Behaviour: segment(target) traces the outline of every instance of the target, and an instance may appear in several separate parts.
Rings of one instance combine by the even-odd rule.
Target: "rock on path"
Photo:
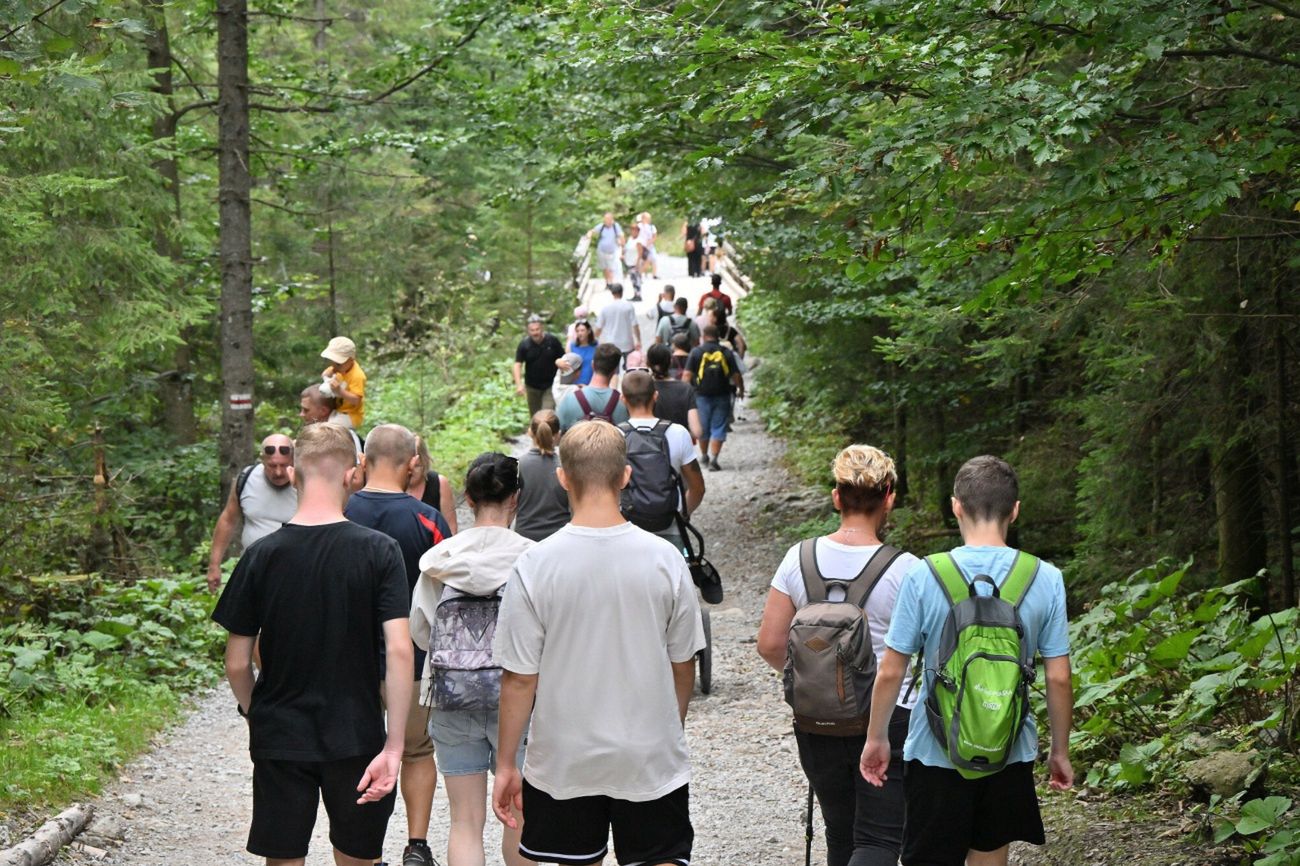
[[[725,578],[728,598],[713,609],[714,693],[695,696],[687,723],[693,766],[692,795],[696,864],[786,865],[803,860],[802,812],[806,788],[797,760],[788,709],[781,699],[779,679],[756,655],[754,637],[770,578],[787,544],[775,535],[768,518],[760,519],[759,505],[790,489],[788,476],[777,464],[781,446],[765,433],[751,410],[745,410],[723,452],[723,472],[706,472],[707,494],[696,521],[705,534],[708,556]],[[86,855],[66,848],[58,863],[159,864],[246,864],[259,862],[243,850],[251,809],[251,773],[244,722],[235,714],[233,698],[223,685],[197,697],[194,710],[184,722],[161,735],[154,750],[130,764],[99,800],[89,845],[125,835],[125,841],[111,848],[107,859],[93,861]],[[430,835],[436,856],[443,861],[449,820],[447,804],[440,785]],[[384,853],[390,863],[399,859],[405,840],[405,818],[399,797]],[[332,863],[325,815],[321,812],[307,863],[322,866]],[[488,865],[500,864],[498,824],[488,817]]]

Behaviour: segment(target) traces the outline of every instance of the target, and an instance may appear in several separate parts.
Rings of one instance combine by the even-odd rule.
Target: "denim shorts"
[[[726,426],[729,418],[732,402],[732,394],[727,394],[712,396],[696,393],[696,400],[702,431],[701,438],[719,442],[724,442],[726,438]]]
[[[498,713],[494,711],[444,711],[434,709],[429,725],[429,734],[434,744],[439,770],[446,776],[472,775],[490,771],[495,772],[498,734]],[[516,755],[516,766],[522,769],[525,753],[526,734]]]

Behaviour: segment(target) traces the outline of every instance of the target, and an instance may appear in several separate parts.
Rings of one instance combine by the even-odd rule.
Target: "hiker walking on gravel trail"
[[[702,343],[689,354],[686,367],[696,391],[696,400],[700,415],[701,435],[699,442],[702,463],[713,472],[721,469],[718,458],[727,434],[727,425],[732,409],[733,393],[744,398],[744,383],[741,368],[734,353],[719,343],[717,326],[707,323],[702,330]]]
[[[700,343],[700,331],[696,321],[687,315],[688,303],[687,298],[677,298],[674,302],[674,309],[672,313],[663,316],[659,319],[656,337],[656,343],[670,345],[673,337],[680,333],[686,334],[692,348]]]
[[[1051,788],[1066,791],[1074,782],[1067,748],[1073,704],[1064,585],[1058,568],[1006,545],[1007,530],[1020,511],[1018,483],[1013,467],[995,456],[980,456],[966,462],[954,478],[952,505],[964,543],[948,553],[931,555],[908,571],[899,592],[875,685],[869,731],[861,759],[861,773],[872,785],[887,785],[896,774],[887,733],[888,719],[913,655],[919,653],[923,672],[904,750],[907,806],[901,859],[905,866],[974,864],[978,866],[1005,866],[1010,841],[1045,842],[1032,765],[1037,753],[1037,729],[1027,704],[1037,656],[1043,658],[1051,742],[1048,761]]]
[[[885,651],[885,635],[903,577],[919,560],[881,542],[881,532],[894,505],[897,478],[893,459],[870,445],[850,445],[839,453],[832,464],[832,502],[840,517],[840,527],[832,533],[804,541],[789,549],[772,579],[758,635],[758,651],[767,663],[786,677],[788,699],[795,711],[795,737],[801,765],[818,800],[825,824],[828,866],[895,866],[902,841],[905,802],[902,773],[902,751],[911,712],[911,700],[889,708],[890,778],[882,789],[869,784],[859,771],[871,696],[870,676]],[[804,660],[805,644],[820,639],[832,648],[838,634],[861,641],[864,628],[869,639],[862,647],[861,669],[848,677],[850,687],[841,697],[839,670],[818,666],[819,655]]]
[[[347,423],[359,434],[362,430],[365,412],[365,391],[367,376],[356,361],[356,347],[353,341],[346,337],[333,337],[320,355],[332,364],[322,372],[323,390],[339,401],[338,412],[348,418]],[[330,419],[342,423],[342,419]]]
[[[555,471],[559,466],[556,449],[560,434],[560,420],[554,411],[543,410],[534,415],[529,425],[529,435],[532,445],[520,458],[520,481],[521,485],[515,531],[533,541],[542,541],[564,526],[570,520],[570,505],[568,495],[559,482]]]
[[[241,559],[212,616],[228,633],[225,668],[240,713],[248,718],[250,754],[253,762],[252,819],[246,850],[273,863],[303,864],[322,798],[328,817],[336,864],[365,866],[380,858],[388,821],[392,811],[413,682],[408,672],[414,661],[408,627],[409,596],[400,549],[392,539],[343,519],[350,476],[357,472],[351,440],[341,426],[325,423],[306,426],[295,444],[295,482],[300,492],[297,510],[285,527],[251,546]],[[387,715],[387,734],[376,678],[381,644],[391,662],[385,684],[394,707]],[[261,669],[255,680],[252,663],[254,641],[261,632]]]
[[[723,316],[730,316],[733,311],[733,302],[730,296],[721,289],[722,279],[721,274],[715,273],[711,277],[711,287],[710,291],[702,295],[697,305],[697,316],[702,316],[704,312],[709,299],[713,299],[720,308]]]
[[[618,391],[610,385],[613,377],[617,374],[622,356],[617,347],[609,343],[603,343],[597,346],[592,362],[592,377],[589,384],[564,396],[556,410],[562,431],[566,431],[581,421],[598,417],[616,425],[627,420],[628,410]]]
[[[513,370],[513,375],[516,393],[521,396],[526,395],[530,414],[545,408],[555,408],[555,402],[551,389],[556,375],[557,363],[565,355],[565,348],[558,338],[546,331],[541,316],[534,314],[528,318],[526,336],[517,347]]]
[[[654,378],[654,383],[658,396],[654,404],[654,416],[682,425],[689,431],[694,441],[702,434],[694,387],[672,374],[672,354],[667,345],[657,344],[646,352],[648,365]]]
[[[276,531],[293,516],[298,504],[298,492],[292,483],[293,441],[286,435],[271,434],[262,441],[260,449],[260,462],[243,468],[232,485],[225,505],[214,528],[207,574],[208,591],[215,593],[221,587],[222,563],[233,539],[236,528],[242,521],[241,542],[244,550],[260,539]]]
[[[433,709],[429,732],[435,746],[450,805],[450,827],[446,866],[481,866],[484,862],[484,834],[487,805],[487,773],[497,768],[499,673],[491,652],[501,595],[517,558],[535,543],[508,529],[516,513],[521,482],[517,459],[498,453],[486,453],[473,460],[465,480],[465,497],[474,515],[474,526],[425,553],[420,561],[421,577],[414,592],[411,614],[411,632],[415,643],[429,652],[422,702]],[[501,854],[508,866],[522,866],[528,862],[518,854],[519,828],[502,827]],[[522,763],[524,747],[520,741],[514,763]]]
[[[595,332],[596,338],[602,342],[616,345],[623,358],[641,348],[642,340],[635,309],[631,302],[623,299],[623,286],[616,283],[609,290],[613,300],[602,308],[599,313]]]
[[[641,233],[639,224],[634,223],[629,230],[629,234],[622,247],[622,264],[632,286],[634,298],[640,298],[642,283],[641,263],[644,252],[641,240]]]
[[[653,223],[649,212],[643,212],[638,215],[637,220],[640,230],[640,239],[643,250],[642,265],[643,273],[648,273],[657,278],[658,274],[658,260],[656,246],[658,232]]]
[[[684,725],[695,677],[695,655],[706,645],[696,593],[685,559],[671,544],[623,520],[619,496],[630,475],[623,433],[609,424],[590,422],[577,425],[561,439],[559,478],[572,497],[573,522],[519,558],[503,599],[493,652],[502,669],[498,766],[493,789],[494,812],[506,826],[516,827],[515,810],[524,815],[520,854],[543,863],[594,864],[605,858],[611,827],[618,862],[689,866],[694,835],[689,816],[690,767]],[[522,771],[514,758],[531,715],[532,722]]]
[[[415,435],[400,425],[388,424],[374,428],[367,437],[364,462],[366,486],[349,499],[344,513],[349,520],[387,535],[397,541],[405,569],[408,608],[419,574],[420,556],[452,534],[440,512],[406,493],[411,475],[421,466]],[[409,717],[401,764],[401,790],[407,814],[408,843],[403,853],[402,866],[431,866],[433,860],[427,838],[437,780],[433,745],[428,733],[429,710],[418,702],[418,692],[407,693]],[[414,681],[420,681],[425,659],[422,651],[416,650],[406,674]],[[386,703],[390,711],[398,705],[391,699]]]
[[[614,216],[610,211],[603,215],[602,222],[588,232],[587,237],[596,241],[596,257],[598,269],[602,271],[607,288],[621,279],[620,258],[623,250],[624,236],[622,228],[615,220]]]
[[[705,482],[697,459],[692,435],[685,426],[657,417],[654,410],[659,397],[654,378],[649,372],[631,371],[622,380],[622,391],[629,413],[628,421],[618,426],[627,437],[629,466],[634,470],[623,495],[623,513],[630,520],[645,529],[673,543],[679,551],[684,547],[676,516],[686,519],[697,509],[705,494]]]

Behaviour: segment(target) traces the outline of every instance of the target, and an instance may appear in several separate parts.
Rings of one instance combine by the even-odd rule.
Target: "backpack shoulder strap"
[[[859,607],[863,607],[872,591],[889,568],[903,552],[899,549],[883,543],[866,563],[860,573],[855,577],[846,590],[845,601]]]
[[[616,426],[626,435],[635,431],[638,429],[629,422],[622,422]]]
[[[579,388],[573,392],[576,401],[582,410],[585,416],[590,416],[592,412],[591,406],[581,388]]]
[[[809,604],[824,602],[826,598],[826,588],[825,583],[816,563],[815,539],[806,539],[801,542],[799,552],[800,569]]]
[[[603,410],[600,414],[604,415],[612,423],[614,413],[620,399],[621,393],[617,390],[612,390],[610,395]]]
[[[970,596],[970,585],[953,557],[948,553],[939,553],[926,556],[925,560],[936,580],[940,584],[951,607]]]
[[[237,500],[241,499],[249,478],[258,464],[254,463],[243,468],[237,477],[235,485],[236,497]]]
[[[1022,551],[1018,551],[1007,576],[1000,587],[1000,596],[1018,610],[1034,581],[1039,570],[1040,560],[1036,557]]]

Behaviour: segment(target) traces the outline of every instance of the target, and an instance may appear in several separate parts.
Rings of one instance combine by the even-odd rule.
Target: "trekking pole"
[[[806,815],[806,831],[805,835],[806,847],[805,866],[811,866],[811,859],[813,838],[814,834],[813,819],[814,791],[810,781],[808,792]]]

